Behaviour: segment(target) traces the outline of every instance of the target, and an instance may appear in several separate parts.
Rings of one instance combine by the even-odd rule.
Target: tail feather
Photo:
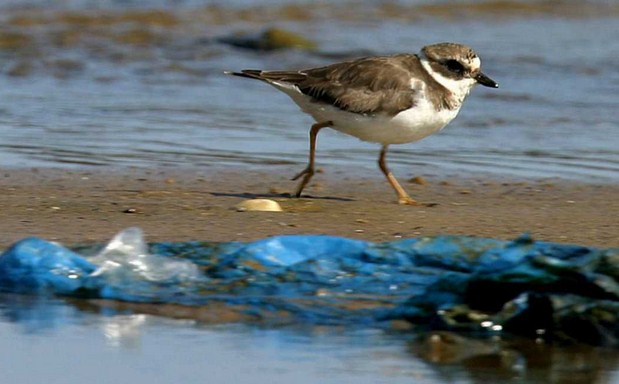
[[[243,70],[239,72],[229,71],[224,71],[225,74],[248,78],[256,79],[268,82],[279,82],[293,84],[297,84],[301,82],[307,78],[307,75],[301,72],[295,71],[274,71],[252,70]]]
[[[242,70],[241,72],[229,71],[224,71],[224,74],[254,79],[265,80],[260,74],[264,71],[258,70]]]

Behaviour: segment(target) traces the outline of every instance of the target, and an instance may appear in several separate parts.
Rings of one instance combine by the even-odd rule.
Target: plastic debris
[[[395,310],[390,316],[399,319],[406,319],[414,323],[432,324],[432,328],[457,330],[478,333],[506,332],[534,338],[587,342],[591,344],[619,346],[619,248],[600,250],[581,246],[536,242],[526,235],[500,247],[489,249],[478,255],[472,269],[466,273],[449,272],[427,287],[421,295],[414,296]]]
[[[406,320],[419,329],[441,329],[483,336],[518,334],[532,338],[586,342],[591,344],[619,346],[619,249],[602,249],[534,241],[526,235],[511,242],[462,236],[443,236],[408,239],[377,244],[358,240],[318,235],[279,236],[248,243],[170,242],[146,244],[139,228],[130,228],[120,233],[105,247],[83,247],[72,250],[33,237],[21,241],[0,255],[0,286],[4,291],[37,294],[44,293],[145,303],[166,303],[205,308],[225,308],[238,314],[234,320],[279,324],[307,323],[355,326],[388,327],[392,320]]]
[[[196,265],[188,261],[169,258],[149,253],[147,245],[144,240],[142,231],[138,228],[129,228],[119,233],[95,256],[88,260],[98,267],[88,277],[85,286],[91,289],[97,289],[100,296],[104,298],[142,301],[152,299],[157,301],[168,296],[182,294],[184,287],[188,285],[192,286],[203,278]]]
[[[0,287],[7,291],[25,293],[50,293],[65,295],[95,297],[124,300],[147,301],[155,301],[166,300],[166,297],[179,294],[185,285],[191,284],[204,278],[196,265],[188,261],[149,254],[140,229],[130,228],[116,235],[97,255],[87,258],[57,244],[34,238],[27,238],[15,244],[0,256]]]
[[[6,290],[19,293],[36,292],[50,292],[58,294],[73,294],[83,287],[83,282],[97,267],[79,255],[57,244],[36,238],[27,238],[12,246],[0,256],[0,286]]]

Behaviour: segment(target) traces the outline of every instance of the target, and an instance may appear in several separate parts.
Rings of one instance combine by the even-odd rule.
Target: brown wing
[[[351,61],[334,64],[323,67],[298,71],[271,71],[245,70],[240,73],[233,73],[237,75],[264,80],[290,83],[296,85],[301,92],[311,97],[318,102],[323,102],[353,113],[368,114],[384,113],[390,115],[394,115],[413,106],[415,102],[416,91],[411,88],[411,72],[424,73],[418,58],[414,55],[403,54],[392,56],[363,58]]]
[[[410,55],[400,55],[396,56],[363,58],[354,61],[336,64],[325,67],[303,71],[308,76],[305,80],[296,84],[303,93],[310,96],[319,101],[335,105],[341,109],[356,113],[367,114],[384,113],[390,115],[394,115],[414,105],[416,91],[411,88],[411,70],[418,61],[417,57]]]

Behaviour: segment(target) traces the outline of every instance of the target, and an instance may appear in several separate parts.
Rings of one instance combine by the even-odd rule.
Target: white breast
[[[363,115],[344,111],[336,107],[312,101],[309,97],[294,89],[273,85],[288,94],[302,110],[312,116],[318,122],[331,121],[335,124],[331,128],[366,141],[384,144],[399,144],[417,141],[438,131],[447,125],[458,113],[459,107],[452,110],[444,109],[437,111],[429,100],[423,97],[419,98],[413,108],[401,112],[395,116],[388,116],[379,114],[373,115]],[[421,85],[417,82],[411,85],[417,88]],[[421,95],[426,90],[422,89]]]

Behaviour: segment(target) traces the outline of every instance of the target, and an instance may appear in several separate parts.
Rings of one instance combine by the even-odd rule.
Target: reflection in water
[[[185,359],[194,359],[201,355],[226,354],[225,350],[230,349],[240,356],[247,355],[256,357],[256,351],[276,349],[279,357],[271,356],[266,360],[255,360],[247,364],[272,364],[284,355],[289,356],[278,363],[280,373],[302,360],[318,369],[318,363],[339,381],[368,376],[375,380],[358,382],[377,382],[388,377],[391,383],[410,382],[411,378],[423,378],[426,383],[480,383],[516,381],[523,383],[612,383],[617,374],[619,355],[616,350],[583,346],[563,346],[518,339],[475,339],[444,332],[413,336],[407,333],[361,330],[347,331],[337,327],[289,327],[269,330],[249,325],[233,327],[214,326],[187,317],[180,321],[173,321],[124,308],[120,311],[85,300],[62,300],[2,293],[0,297],[0,328],[5,328],[5,324],[18,325],[18,332],[12,336],[16,341],[35,336],[38,344],[59,343],[54,336],[66,334],[65,328],[77,335],[77,341],[63,335],[63,348],[68,348],[69,343],[79,342],[82,348],[97,350],[97,332],[104,338],[107,347],[140,355],[150,353],[149,348],[155,348],[154,354],[162,353],[166,347],[153,342],[152,338],[167,334],[182,344],[174,349]],[[122,371],[122,362],[115,360],[105,369]],[[82,365],[96,367],[100,363],[83,359]],[[209,362],[200,358],[202,370],[209,371]],[[233,340],[221,343],[225,334],[235,335]],[[150,311],[144,307],[147,312],[157,313],[156,303]],[[175,361],[169,360],[167,366],[175,366]],[[269,374],[277,376],[276,371],[266,370]]]
[[[454,382],[466,377],[473,383],[506,382],[515,380],[525,383],[580,383],[584,384],[595,383],[612,383],[611,374],[615,371],[619,360],[619,355],[616,350],[599,348],[584,345],[574,346],[561,346],[521,339],[513,340],[508,339],[480,340],[468,338],[445,332],[446,333],[433,333],[408,344],[409,352],[428,363],[444,382]]]
[[[106,318],[105,322],[102,326],[102,330],[109,345],[113,347],[118,347],[134,349],[139,349],[140,343],[140,331],[147,320],[147,315],[134,314],[132,315],[119,315]]]
[[[27,334],[38,334],[47,332],[64,325],[71,319],[76,312],[74,308],[65,305],[59,300],[47,297],[12,294],[0,294],[0,316],[3,322],[15,323],[19,325],[22,331]]]
[[[20,326],[21,333],[37,335],[47,334],[64,327],[76,324],[90,324],[91,319],[87,312],[82,311],[78,306],[67,305],[64,301],[56,298],[13,294],[0,294],[0,322],[14,323]],[[101,312],[97,321],[103,334],[110,346],[136,349],[139,344],[141,327],[145,327],[148,317],[142,314],[130,314],[108,313]]]

